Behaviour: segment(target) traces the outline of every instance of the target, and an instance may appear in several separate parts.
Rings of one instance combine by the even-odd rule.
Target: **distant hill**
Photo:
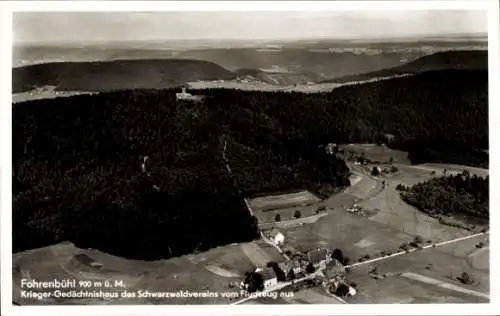
[[[413,61],[400,66],[379,70],[377,71],[325,80],[321,82],[326,83],[339,83],[368,80],[376,78],[389,77],[406,74],[416,74],[428,71],[460,69],[471,70],[486,70],[488,67],[488,52],[477,50],[475,51],[448,51],[435,53],[430,55],[424,56]]]
[[[348,51],[332,51],[328,49],[280,48],[274,49],[259,49],[239,48],[237,49],[213,49],[191,50],[180,53],[176,58],[181,58],[203,60],[213,62],[229,70],[234,71],[241,69],[258,69],[278,66],[291,72],[314,73],[318,80],[322,80],[373,71],[401,65],[405,60],[413,60],[425,54],[419,51],[412,52],[400,51],[385,52],[380,50],[369,54],[363,52],[367,49],[362,49],[358,52]]]
[[[318,80],[317,76],[313,73],[292,72],[280,71],[266,71],[259,69],[241,69],[235,72],[240,80],[247,80],[251,81],[255,80],[270,84],[277,85],[283,85],[287,86],[290,85],[314,83]]]
[[[66,62],[41,64],[15,68],[13,70],[13,94],[44,86],[55,86],[60,90],[87,91],[106,91],[143,88],[150,89],[165,88],[196,80],[233,79],[235,74],[211,62],[197,60],[157,59],[146,59],[142,60],[121,60],[98,62]]]

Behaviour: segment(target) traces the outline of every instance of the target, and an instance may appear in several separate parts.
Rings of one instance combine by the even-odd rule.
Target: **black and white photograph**
[[[230,10],[197,8],[198,2],[186,10],[140,8],[125,11],[113,0],[116,10],[64,10],[64,0],[52,9],[11,11],[12,41],[3,45],[12,50],[10,98],[10,127],[11,169],[1,167],[11,186],[1,190],[10,195],[8,232],[2,229],[2,245],[8,233],[9,266],[1,266],[13,281],[1,290],[16,311],[29,306],[150,306],[230,305],[244,309],[252,306],[321,305],[337,310],[363,304],[493,304],[490,264],[490,147],[491,59],[492,37],[498,42],[498,30],[489,29],[493,1],[477,1],[478,8],[431,8],[411,8],[411,3],[384,8],[368,1],[354,10],[315,2],[314,9],[287,9],[287,5],[257,4],[253,10]]]

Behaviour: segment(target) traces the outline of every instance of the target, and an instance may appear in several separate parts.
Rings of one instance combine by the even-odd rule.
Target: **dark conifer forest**
[[[434,215],[445,215],[449,216],[455,214],[466,215],[479,218],[489,219],[489,177],[485,178],[478,177],[475,175],[471,176],[467,171],[462,174],[445,176],[414,185],[406,191],[401,192],[401,198],[408,203],[415,206],[422,211]]]
[[[349,170],[342,159],[327,154],[322,147],[327,143],[378,142],[386,132],[396,136],[390,146],[408,150],[414,162],[438,161],[487,166],[487,155],[478,149],[488,149],[487,71],[471,70],[455,70],[423,73],[414,76],[340,88],[328,93],[311,94],[225,90],[205,90],[201,92],[209,97],[199,104],[175,100],[175,90],[131,90],[27,102],[13,105],[13,234],[14,252],[69,240],[81,247],[95,248],[125,257],[149,260],[180,255],[234,242],[251,240],[258,237],[257,221],[246,210],[243,198],[254,194],[292,189],[308,189],[323,196],[349,184]],[[223,145],[232,173],[227,172]]]

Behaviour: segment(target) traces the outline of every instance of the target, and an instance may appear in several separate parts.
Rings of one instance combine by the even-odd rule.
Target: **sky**
[[[13,17],[13,37],[15,42],[102,41],[204,39],[285,39],[308,38],[385,38],[421,35],[433,35],[475,33],[487,33],[487,11],[477,11],[427,10],[425,11],[341,11],[250,12],[35,12],[16,12]]]

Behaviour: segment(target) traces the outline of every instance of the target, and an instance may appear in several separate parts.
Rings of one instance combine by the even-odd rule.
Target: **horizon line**
[[[35,45],[65,44],[69,44],[104,43],[116,43],[139,42],[151,42],[186,41],[221,41],[244,42],[248,41],[277,42],[275,41],[287,42],[323,40],[342,41],[368,41],[379,40],[382,42],[386,40],[392,41],[396,40],[413,39],[425,38],[454,37],[486,37],[487,41],[488,32],[471,32],[469,33],[453,33],[431,34],[416,34],[397,36],[390,36],[386,37],[376,36],[370,37],[366,36],[362,37],[342,37],[318,36],[290,38],[260,38],[256,37],[243,39],[239,38],[212,38],[208,37],[186,38],[162,38],[140,39],[118,40],[94,40],[90,39],[86,40],[74,40],[68,39],[60,40],[38,41],[17,41],[13,39],[13,45]]]

